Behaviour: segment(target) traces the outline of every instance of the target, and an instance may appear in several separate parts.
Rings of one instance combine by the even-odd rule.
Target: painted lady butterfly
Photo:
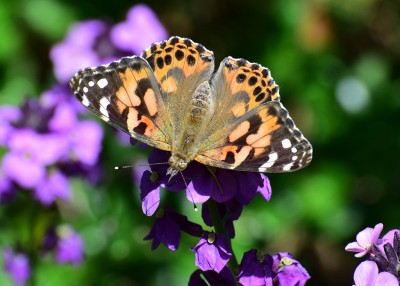
[[[151,146],[171,152],[168,173],[172,176],[186,168],[188,163],[194,160],[206,165],[222,168],[258,172],[287,172],[297,170],[309,164],[312,158],[312,147],[296,126],[286,110],[280,102],[279,89],[272,78],[269,70],[255,63],[251,63],[243,59],[225,58],[214,75],[214,54],[203,46],[185,38],[172,37],[168,40],[153,44],[140,56],[126,57],[106,65],[81,70],[70,80],[70,87],[82,104],[95,114],[114,127]]]

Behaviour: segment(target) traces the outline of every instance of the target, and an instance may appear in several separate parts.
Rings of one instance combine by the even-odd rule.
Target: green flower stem
[[[216,234],[225,236],[228,241],[230,249],[232,252],[232,257],[229,261],[228,263],[228,267],[231,271],[236,279],[237,276],[239,272],[239,267],[238,262],[232,248],[231,240],[229,236],[227,234],[223,221],[219,215],[216,203],[213,199],[209,199],[206,203],[207,206],[209,210],[214,227],[215,232]]]

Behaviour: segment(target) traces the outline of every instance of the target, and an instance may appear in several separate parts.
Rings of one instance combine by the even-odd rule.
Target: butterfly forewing
[[[168,122],[160,123],[160,118],[165,117],[165,109],[162,103],[161,96],[157,82],[151,69],[146,61],[139,57],[127,57],[108,65],[80,70],[71,80],[70,85],[73,92],[84,106],[108,123],[120,130],[129,134],[133,137],[149,145],[165,150],[170,150],[170,144],[171,140],[168,131]]]
[[[163,101],[169,112],[168,116],[173,129],[173,134],[177,134],[182,130],[186,128],[185,122],[182,120],[189,107],[193,95],[197,87],[205,81],[209,81],[214,68],[214,56],[212,52],[206,49],[200,44],[195,43],[189,39],[175,37],[171,37],[169,40],[154,44],[142,53],[142,57],[147,60],[154,71],[155,76],[160,86]]]

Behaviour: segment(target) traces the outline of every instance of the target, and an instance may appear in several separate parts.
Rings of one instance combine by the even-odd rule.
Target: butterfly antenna
[[[159,165],[168,164],[168,162],[162,162],[160,163],[156,163],[146,164],[130,165],[119,166],[115,166],[114,169],[117,170],[128,168],[132,168],[136,166],[146,166]]]
[[[125,165],[123,166],[115,166],[114,168],[115,170],[119,170],[128,168],[132,168],[135,166],[133,165]]]
[[[186,187],[186,190],[188,190],[190,197],[191,197],[195,212],[196,211],[198,211],[198,209],[195,203],[194,204],[194,200],[193,197],[191,193],[188,189],[188,186],[186,181],[183,175],[182,171],[179,171],[179,173],[180,173],[184,183]]]
[[[155,163],[143,164],[142,167],[143,165],[148,166],[157,165],[161,165],[170,164],[167,162],[157,162],[159,163]]]

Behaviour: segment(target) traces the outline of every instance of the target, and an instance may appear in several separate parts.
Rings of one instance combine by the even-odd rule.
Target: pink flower
[[[383,224],[379,222],[373,229],[369,227],[358,233],[356,238],[356,242],[349,243],[345,248],[346,251],[353,252],[358,252],[354,255],[357,257],[361,257],[365,255],[370,252],[371,246],[376,243],[376,244],[380,244],[382,242],[379,238],[383,228]]]
[[[375,262],[371,261],[363,261],[356,269],[354,275],[355,286],[398,286],[399,284],[395,276],[387,272],[382,272],[378,273],[378,268]]]

